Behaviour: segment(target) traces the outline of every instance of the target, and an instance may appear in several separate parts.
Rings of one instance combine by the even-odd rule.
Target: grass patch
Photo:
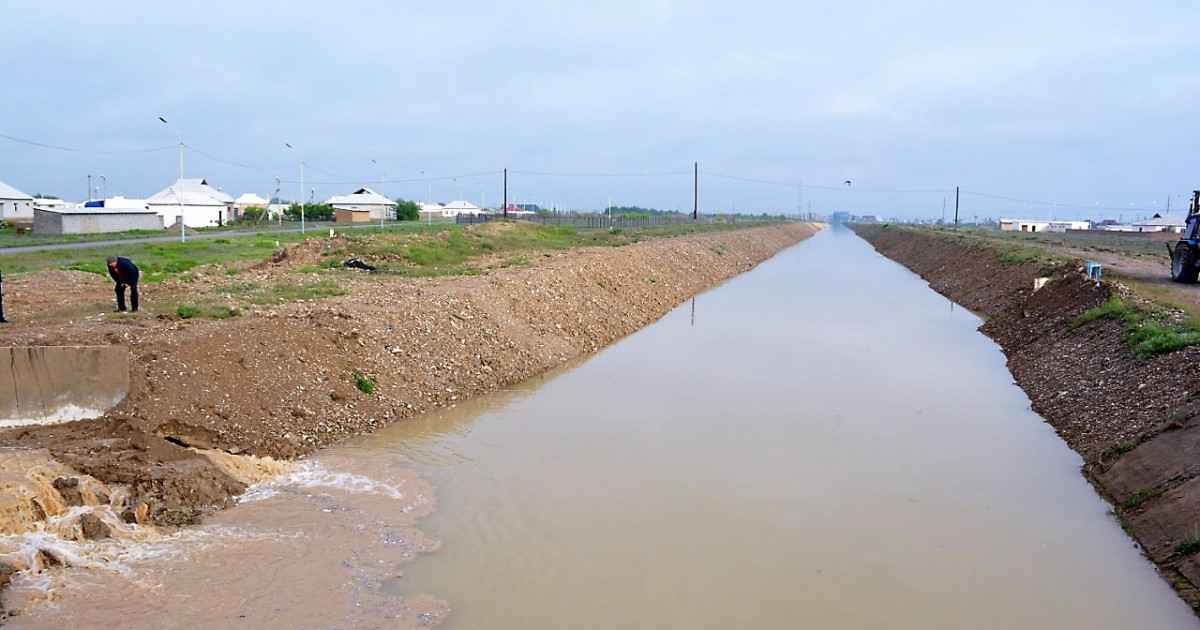
[[[1134,327],[1132,331],[1127,331],[1127,341],[1132,344],[1134,353],[1138,358],[1145,359],[1155,355],[1172,352],[1190,346],[1200,344],[1200,330],[1181,330],[1172,326],[1155,323],[1144,323]]]
[[[1174,547],[1174,551],[1178,554],[1185,556],[1190,556],[1200,551],[1200,530],[1194,529],[1193,535],[1189,538],[1180,542]]]
[[[203,317],[218,319],[224,319],[237,316],[239,311],[228,305],[224,304],[190,304],[176,306],[175,313],[179,318],[184,319]]]
[[[1102,319],[1110,319],[1132,323],[1140,323],[1140,317],[1135,310],[1116,297],[1112,297],[1109,301],[1098,307],[1092,309],[1068,321],[1068,327],[1073,330]]]
[[[1154,488],[1141,488],[1120,504],[1125,509],[1133,509],[1145,502],[1161,495],[1165,491],[1163,487],[1159,486]]]
[[[355,381],[356,388],[360,391],[368,395],[374,395],[376,388],[375,383],[359,370],[353,370],[352,375]]]
[[[1106,303],[1090,310],[1068,321],[1068,328],[1073,330],[1102,319],[1109,319],[1122,322],[1124,326],[1123,339],[1132,346],[1133,354],[1140,359],[1147,359],[1156,355],[1168,353],[1193,345],[1200,345],[1200,328],[1196,327],[1194,319],[1190,318],[1178,323],[1173,322],[1169,314],[1162,310],[1148,310],[1132,307],[1115,296]]]

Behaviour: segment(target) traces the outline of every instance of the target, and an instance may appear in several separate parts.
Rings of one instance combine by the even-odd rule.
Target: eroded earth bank
[[[1112,504],[1117,517],[1184,600],[1196,608],[1200,603],[1200,581],[1200,514],[1200,428],[1195,420],[1200,411],[1199,346],[1193,346],[1143,359],[1136,356],[1126,338],[1126,324],[1118,319],[1103,317],[1082,325],[1077,317],[1108,303],[1114,295],[1134,304],[1142,299],[1117,280],[1091,281],[1083,275],[1083,263],[1052,264],[1031,257],[1026,261],[945,232],[921,231],[897,226],[865,225],[854,228],[880,252],[922,276],[937,291],[986,318],[981,330],[1000,344],[1016,382],[1025,390],[1034,408],[1084,460],[1083,473]],[[1048,277],[1045,287],[1034,291],[1036,278]],[[1161,275],[1168,274],[1164,256]]]
[[[653,239],[619,247],[596,247],[531,253],[521,265],[491,265],[480,275],[412,279],[347,269],[314,269],[325,253],[346,250],[344,237],[313,238],[238,272],[238,281],[267,283],[301,274],[336,278],[345,295],[266,306],[240,305],[239,316],[221,319],[111,314],[111,282],[91,273],[63,271],[38,272],[4,282],[6,309],[14,321],[0,329],[0,343],[11,346],[120,345],[130,354],[130,393],[103,418],[56,425],[7,429],[0,434],[0,534],[19,534],[71,513],[71,506],[107,504],[126,522],[171,527],[191,524],[231,503],[269,465],[260,458],[294,459],[354,435],[528,378],[573,358],[593,352],[653,322],[690,297],[748,269],[824,227],[818,224],[790,224]],[[170,294],[205,295],[230,279],[215,271],[190,281],[146,285],[141,293],[144,306]],[[82,539],[107,536],[105,522],[85,514],[57,529]],[[46,552],[33,569],[65,561]],[[467,229],[492,230],[519,229],[512,224],[496,223]],[[3,565],[0,575],[28,568]]]

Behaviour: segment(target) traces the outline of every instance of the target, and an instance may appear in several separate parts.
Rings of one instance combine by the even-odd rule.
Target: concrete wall
[[[48,424],[100,417],[124,398],[129,388],[129,361],[127,349],[118,346],[41,347],[40,346],[0,348],[0,427]]]
[[[139,211],[121,212],[109,211],[92,213],[80,212],[66,213],[39,209],[34,212],[34,232],[38,234],[78,234],[120,232],[134,229],[155,230],[163,229],[161,216],[152,211]]]
[[[27,219],[33,217],[34,205],[33,200],[0,199],[0,218],[7,219],[18,219],[22,218]]]
[[[335,211],[335,222],[342,223],[347,223],[368,222],[373,218],[371,212],[367,210],[337,208]]]

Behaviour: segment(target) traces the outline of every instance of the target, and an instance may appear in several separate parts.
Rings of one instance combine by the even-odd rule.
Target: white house
[[[429,218],[434,219],[452,219],[460,215],[478,215],[485,212],[478,207],[466,201],[461,200],[457,200],[444,204],[439,203],[429,204],[421,204],[419,215],[423,219]]]
[[[1071,230],[1089,230],[1092,224],[1088,221],[1067,220],[1065,221],[1052,221],[1044,230],[1050,232],[1064,233]]]
[[[361,188],[351,194],[331,197],[327,203],[336,210],[361,211],[365,210],[370,212],[370,219],[377,220],[384,218],[395,218],[396,203],[368,188]]]
[[[1177,233],[1182,232],[1186,225],[1186,221],[1182,216],[1171,214],[1156,213],[1151,218],[1132,223],[1133,231],[1140,232],[1172,232]]]
[[[266,210],[269,205],[268,200],[254,193],[245,193],[236,198],[233,203],[233,208],[236,215],[240,218],[247,208],[255,207]]]
[[[443,208],[443,212],[453,212],[452,216],[465,215],[477,215],[483,212],[479,207],[464,200],[457,200],[446,204]]]
[[[72,203],[61,199],[43,197],[34,199],[34,210],[60,210],[72,207],[79,206],[79,204]]]
[[[1000,230],[1005,231],[1040,232],[1047,231],[1051,223],[1051,221],[1018,219],[1006,219],[1002,218],[999,220]]]
[[[228,195],[208,185],[207,181],[202,179],[183,179],[177,181],[173,185],[149,198],[147,202],[163,219],[163,227],[177,224],[181,216],[186,227],[204,227],[217,226],[228,222],[231,218],[234,199]]]
[[[27,219],[33,219],[34,198],[0,181],[0,219],[6,220]]]

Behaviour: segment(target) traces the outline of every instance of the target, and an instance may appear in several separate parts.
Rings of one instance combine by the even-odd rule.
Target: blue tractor
[[[1200,190],[1194,191],[1185,227],[1179,239],[1174,246],[1167,242],[1171,265],[1171,276],[1174,281],[1187,284],[1195,284],[1200,274]]]

